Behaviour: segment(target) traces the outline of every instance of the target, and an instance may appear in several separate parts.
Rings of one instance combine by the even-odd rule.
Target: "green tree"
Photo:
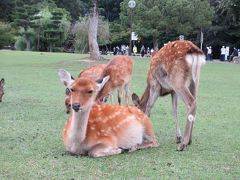
[[[83,17],[81,18],[80,18],[78,22],[75,25],[73,29],[73,33],[75,36],[75,41],[74,45],[75,49],[76,50],[82,53],[87,53],[89,51],[88,44],[88,19],[87,17]]]
[[[35,32],[36,46],[36,50],[39,51],[40,47],[40,42],[41,34],[43,27],[42,19],[43,17],[39,14],[35,14],[37,15],[34,15],[32,22],[32,28],[33,28]]]
[[[6,24],[6,23],[0,21],[0,49],[4,46],[8,46],[13,44],[14,42],[14,33],[15,33],[13,29],[12,29],[10,24]]]
[[[120,3],[124,0],[102,0],[100,1],[99,2],[99,14],[104,17],[110,22],[114,22],[112,21],[119,19],[120,7]]]
[[[173,0],[136,0],[137,4],[135,8],[132,13],[131,10],[127,5],[128,0],[124,0],[121,4],[121,12],[120,16],[122,23],[128,29],[130,37],[130,31],[131,13],[133,14],[132,20],[133,24],[132,27],[142,39],[147,39],[151,38],[154,48],[158,50],[158,45],[159,41],[162,44],[167,41],[177,39],[180,34],[188,36],[197,28],[205,26],[209,26],[211,23],[211,18],[212,10],[207,0],[193,0],[195,1],[187,0],[181,0],[177,1]],[[200,10],[197,6],[198,3],[205,7]]]
[[[69,12],[70,12],[72,20],[73,22],[74,20],[74,22],[78,20],[80,16],[85,16],[83,15],[87,14],[89,8],[88,5],[88,1],[76,0],[55,0],[56,5],[60,8],[64,8],[65,9]]]
[[[13,15],[14,20],[13,24],[19,29],[19,34],[23,36],[25,40],[26,44],[26,50],[31,50],[31,38],[33,37],[34,33],[31,26],[32,25],[32,21],[34,14],[38,13],[37,12],[37,10],[36,6],[27,5],[27,4],[22,5],[20,2],[20,4],[16,3],[15,11]]]
[[[82,53],[85,53],[89,51],[88,37],[89,21],[88,17],[81,17],[77,23],[75,25],[73,29],[73,33],[75,37],[75,41],[74,46],[76,50]],[[97,39],[100,46],[105,46],[109,44],[110,42],[110,36],[109,25],[108,21],[104,20],[104,18],[103,17],[99,17],[99,21]]]
[[[208,35],[209,39],[209,43],[221,46],[221,45],[225,44],[234,46],[239,47],[240,45],[240,30],[239,32],[240,26],[240,10],[239,12],[240,6],[240,1],[238,0],[223,0],[217,1],[212,0],[211,2],[212,4],[215,8],[215,17],[214,15],[213,25],[210,30]]]
[[[37,8],[41,10],[40,11],[32,17],[31,26],[34,29],[35,47],[36,50],[46,51],[49,50],[53,51],[55,46],[62,46],[62,45],[66,38],[69,30],[70,24],[70,16],[68,12],[64,9],[60,8],[59,9],[53,1],[45,1],[42,3],[38,4]]]
[[[52,52],[54,47],[55,47],[56,43],[58,43],[62,41],[63,37],[64,30],[62,29],[61,24],[61,19],[63,18],[63,14],[60,10],[56,9],[53,13],[52,11],[52,17],[50,19],[49,23],[47,25],[47,29],[44,30],[44,36],[47,41],[48,43],[49,41],[49,51]]]
[[[5,0],[1,0],[0,3],[0,20],[7,22],[10,22],[12,20],[11,15],[14,9],[14,1]]]

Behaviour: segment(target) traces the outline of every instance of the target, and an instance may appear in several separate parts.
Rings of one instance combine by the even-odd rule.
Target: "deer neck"
[[[146,108],[150,93],[150,87],[148,84],[147,87],[145,89],[144,93],[141,98],[140,100],[140,104],[139,105],[141,110],[144,112],[146,111]]]
[[[86,134],[88,122],[89,116],[91,109],[91,107],[88,108],[78,112],[73,111],[72,114],[72,119],[71,128],[70,133],[71,131],[71,136],[70,136],[72,140],[79,143],[83,142],[86,137]]]

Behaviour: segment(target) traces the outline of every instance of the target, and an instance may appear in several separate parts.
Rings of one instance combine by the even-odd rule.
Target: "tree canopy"
[[[158,48],[168,41],[178,39],[180,35],[184,35],[185,39],[191,40],[198,44],[200,43],[200,32],[203,32],[205,45],[219,46],[224,45],[234,46],[239,48],[240,44],[240,0],[136,0],[136,6],[133,10],[128,7],[129,0],[100,0],[97,5],[99,17],[97,40],[100,46],[107,46],[110,48],[116,45],[129,44],[131,31],[137,32],[138,36],[137,44],[145,44],[151,47]],[[4,41],[2,35],[0,41],[3,42],[2,46],[12,44],[14,39],[25,44],[25,48],[29,50],[48,50],[53,44],[64,49],[70,48],[75,49],[83,48],[87,51],[86,45],[80,43],[79,38],[88,38],[85,36],[80,37],[79,32],[84,32],[87,28],[83,26],[84,22],[81,22],[92,13],[93,1],[83,0],[16,0],[12,1],[4,0],[0,0],[0,20],[1,24],[0,29],[1,33],[6,28],[10,29],[6,37],[12,36],[10,41]],[[74,32],[73,27],[84,28]],[[56,15],[56,11],[61,11],[61,13]]]

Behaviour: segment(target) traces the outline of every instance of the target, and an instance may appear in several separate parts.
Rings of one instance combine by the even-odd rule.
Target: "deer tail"
[[[200,75],[201,67],[206,63],[205,56],[204,54],[197,54],[193,53],[195,54],[187,54],[186,59],[188,63],[191,67],[192,73],[192,78],[194,82],[196,87],[196,91],[198,90]]]

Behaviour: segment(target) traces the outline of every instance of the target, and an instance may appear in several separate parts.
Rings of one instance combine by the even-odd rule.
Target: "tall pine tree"
[[[15,5],[15,11],[13,14],[14,21],[13,24],[14,25],[20,29],[18,30],[22,29],[22,31],[19,31],[20,35],[24,37],[26,44],[26,49],[27,51],[31,50],[31,37],[32,37],[34,33],[31,26],[33,25],[32,20],[33,20],[34,14],[36,14],[38,10],[37,10],[36,6],[24,4],[23,5],[21,1],[18,2],[18,0]]]
[[[63,35],[64,31],[61,26],[61,21],[63,17],[63,13],[58,9],[56,9],[53,13],[52,11],[52,16],[49,23],[48,22],[47,28],[44,32],[44,36],[46,40],[49,44],[49,51],[52,52],[57,43],[61,43],[62,38],[63,40]]]

